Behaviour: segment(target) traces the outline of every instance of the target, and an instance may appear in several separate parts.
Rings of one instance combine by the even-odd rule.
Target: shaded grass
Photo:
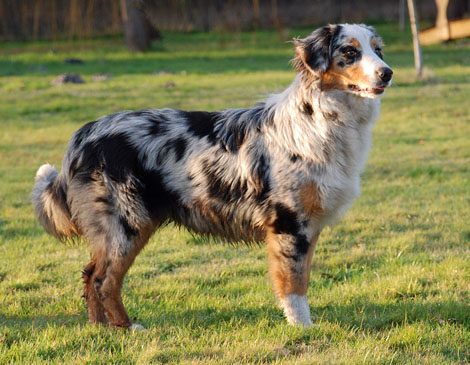
[[[424,48],[427,81],[414,81],[410,39],[390,25],[377,27],[388,45],[386,59],[395,71],[394,85],[383,99],[382,116],[374,130],[374,145],[363,179],[363,194],[337,228],[323,232],[315,255],[309,290],[310,304],[318,326],[307,330],[287,326],[270,290],[264,247],[232,247],[195,240],[191,235],[170,225],[156,234],[131,269],[124,286],[124,301],[132,318],[150,329],[144,333],[129,333],[87,324],[84,306],[81,300],[80,271],[89,256],[86,245],[66,246],[56,243],[38,226],[28,199],[37,167],[46,161],[60,166],[68,137],[81,125],[102,115],[126,109],[162,107],[202,110],[249,106],[269,93],[284,89],[294,77],[288,63],[292,55],[291,46],[280,40],[275,32],[242,33],[236,35],[208,33],[170,34],[148,54],[130,55],[114,38],[76,43],[1,44],[0,74],[0,362],[36,363],[40,362],[95,363],[125,362],[188,363],[465,363],[470,361],[470,288],[469,249],[470,165],[469,46],[455,43]],[[78,72],[84,76],[86,84],[51,86],[50,81],[62,72]],[[115,77],[102,82],[91,82],[92,75],[103,71]],[[67,65],[63,61],[70,56],[84,59],[84,65]],[[296,28],[290,35],[306,35],[309,30]],[[164,87],[171,80],[175,87]]]

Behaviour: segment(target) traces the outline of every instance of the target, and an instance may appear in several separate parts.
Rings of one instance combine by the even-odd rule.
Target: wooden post
[[[447,11],[449,0],[435,0],[437,8],[436,28],[437,28],[440,34],[440,38],[446,40],[450,39],[449,23],[447,17]]]
[[[407,0],[410,20],[412,33],[413,37],[414,57],[415,68],[417,77],[420,78],[422,77],[422,55],[418,29],[418,20],[415,11],[415,0]]]

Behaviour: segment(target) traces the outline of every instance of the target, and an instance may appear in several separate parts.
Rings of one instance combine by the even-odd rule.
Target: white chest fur
[[[380,111],[380,100],[364,98],[338,91],[324,92],[314,91],[306,96],[295,82],[282,94],[273,96],[268,102],[273,103],[275,128],[266,131],[266,142],[271,154],[298,155],[303,162],[299,164],[289,173],[295,175],[292,179],[302,182],[310,181],[317,185],[320,193],[325,214],[321,226],[334,224],[345,212],[356,198],[360,195],[360,175],[365,166],[372,139],[371,131]],[[290,178],[280,168],[278,172],[284,181]]]
[[[330,150],[334,152],[326,164],[322,174],[318,176],[319,189],[322,193],[323,205],[326,213],[323,224],[332,225],[341,217],[360,194],[360,175],[365,167],[368,155],[372,142],[372,128],[379,114],[380,108],[380,100],[361,98],[346,94],[341,108],[337,109],[339,123],[331,123],[329,132],[330,138],[324,143],[331,143]]]

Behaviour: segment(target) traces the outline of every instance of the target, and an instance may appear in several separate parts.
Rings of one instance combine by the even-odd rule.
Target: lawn
[[[289,65],[293,47],[274,32],[228,34],[206,33],[178,34],[164,32],[164,40],[146,54],[129,54],[117,38],[71,42],[0,43],[0,363],[291,363],[333,363],[460,364],[470,362],[470,43],[458,42],[424,48],[425,81],[414,80],[412,47],[409,33],[399,33],[394,25],[378,25],[387,45],[385,59],[394,70],[394,84],[383,98],[382,115],[374,130],[374,146],[362,179],[363,193],[337,227],[323,231],[313,260],[309,296],[316,326],[305,330],[287,325],[271,291],[264,247],[235,247],[203,241],[170,225],[155,234],[130,271],[124,285],[124,301],[131,317],[149,329],[145,332],[130,332],[87,324],[79,272],[90,258],[86,245],[62,245],[46,234],[35,218],[29,199],[36,169],[45,161],[60,166],[68,139],[83,123],[120,110],[167,107],[192,110],[209,110],[250,106],[270,93],[284,89],[295,76]],[[79,73],[86,83],[53,86],[50,81],[63,72]],[[94,74],[108,73],[113,77],[103,81],[93,81]],[[70,57],[83,59],[83,64],[68,64],[63,61]],[[295,29],[290,36],[308,35],[309,29]]]

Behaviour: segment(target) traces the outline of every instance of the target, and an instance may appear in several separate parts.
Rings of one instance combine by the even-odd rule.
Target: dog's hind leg
[[[128,328],[132,326],[131,322],[123,304],[121,296],[121,290],[124,277],[134,260],[137,253],[133,252],[123,255],[116,255],[110,249],[103,255],[96,255],[101,258],[97,260],[94,272],[90,279],[102,307],[106,313],[110,326]],[[89,316],[92,314],[89,310]]]
[[[307,292],[310,274],[311,262],[314,249],[318,236],[313,237],[309,240],[303,235],[299,235],[279,234],[269,233],[266,238],[269,258],[269,269],[274,288],[288,322],[295,325],[301,325],[305,327],[311,326],[312,324],[307,296]]]
[[[94,272],[91,278],[94,289],[104,309],[110,325],[116,327],[136,329],[140,329],[144,327],[132,323],[122,302],[121,291],[124,278],[128,270],[134,261],[136,256],[147,242],[153,230],[153,225],[149,225],[148,229],[142,229],[139,233],[132,237],[125,234],[121,235],[115,232],[112,239],[108,239],[105,244],[100,247],[104,254],[96,254],[97,259]],[[123,250],[123,246],[128,248]],[[123,245],[126,240],[128,242]]]
[[[127,256],[126,257],[118,258],[114,257],[98,263],[96,275],[93,276],[93,285],[105,310],[109,320],[109,324],[116,327],[130,327],[132,324],[122,302],[121,294],[121,290],[124,277],[134,258]]]
[[[88,316],[89,323],[106,323],[105,311],[93,284],[92,277],[95,271],[96,266],[97,256],[95,255],[87,266],[83,269],[82,274],[84,285],[84,292],[83,297],[85,298]]]

